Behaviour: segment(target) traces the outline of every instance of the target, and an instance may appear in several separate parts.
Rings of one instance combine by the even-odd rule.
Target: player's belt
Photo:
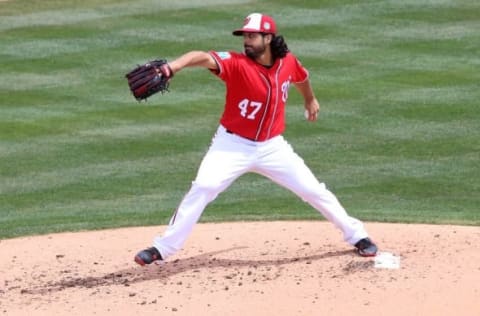
[[[226,129],[226,132],[230,134],[236,135],[236,136],[244,138],[248,140],[256,142],[256,140],[254,139],[249,138],[242,136],[239,135],[230,130]]]

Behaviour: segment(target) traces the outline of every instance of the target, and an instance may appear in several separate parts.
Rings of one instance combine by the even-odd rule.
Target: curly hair
[[[277,35],[279,36],[273,36],[272,40],[270,44],[272,55],[274,59],[278,58],[282,58],[286,56],[286,55],[289,51],[288,47],[282,35]]]

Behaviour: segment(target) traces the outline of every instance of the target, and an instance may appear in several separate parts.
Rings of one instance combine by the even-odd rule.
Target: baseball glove
[[[173,76],[173,73],[166,60],[154,60],[138,66],[134,69],[125,75],[128,81],[129,87],[134,97],[139,101],[144,100],[158,92],[164,93],[168,91],[169,81]]]

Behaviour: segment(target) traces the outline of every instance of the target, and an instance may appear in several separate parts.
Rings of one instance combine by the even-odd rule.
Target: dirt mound
[[[480,227],[366,223],[367,229],[383,251],[400,257],[400,267],[396,269],[375,268],[374,258],[361,258],[353,252],[352,248],[341,240],[341,235],[329,222],[246,222],[214,224],[198,224],[182,251],[165,262],[144,267],[137,266],[133,261],[134,253],[149,245],[155,234],[162,232],[165,227],[148,227],[47,235],[6,240],[0,240],[1,259],[0,268],[0,315],[128,315],[158,313],[165,315],[388,315],[480,315]]]

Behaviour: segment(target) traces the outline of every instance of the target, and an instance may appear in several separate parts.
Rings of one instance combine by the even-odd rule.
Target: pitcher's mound
[[[132,260],[136,252],[151,245],[153,237],[166,227],[149,227],[60,234],[4,240],[0,240],[0,315],[238,315],[402,315],[480,315],[480,227],[367,223],[366,227],[382,252],[388,252],[400,260],[397,268],[375,268],[374,258],[362,258],[355,254],[352,247],[343,242],[340,232],[327,222],[244,222],[196,225],[183,250],[165,262],[144,267],[137,266]]]

